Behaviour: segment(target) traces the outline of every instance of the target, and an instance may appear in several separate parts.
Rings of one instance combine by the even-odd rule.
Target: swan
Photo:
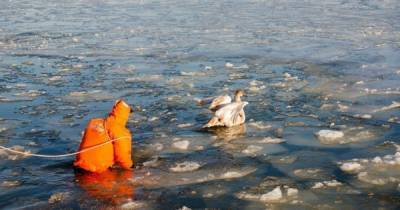
[[[232,101],[231,97],[228,95],[219,95],[221,96],[202,98],[204,99],[195,99],[198,103],[199,105],[203,105],[210,104],[208,108],[210,110],[214,112],[220,108],[223,105],[231,103]]]
[[[208,122],[208,123],[203,126],[203,128],[207,128],[217,126],[221,126],[230,127],[243,124],[245,121],[245,116],[244,107],[249,103],[245,101],[241,101],[241,95],[242,97],[245,93],[241,90],[236,90],[235,92],[234,101],[229,103],[223,104],[221,104],[215,107],[217,109],[214,114],[214,115]],[[215,99],[214,100],[218,99],[218,97]]]

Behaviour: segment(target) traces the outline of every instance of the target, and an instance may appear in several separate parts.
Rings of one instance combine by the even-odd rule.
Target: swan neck
[[[234,100],[236,102],[241,102],[241,96],[237,95],[235,95]]]

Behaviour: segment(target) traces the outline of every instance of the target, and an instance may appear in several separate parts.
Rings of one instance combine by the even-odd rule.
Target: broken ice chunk
[[[253,155],[258,152],[262,150],[263,148],[264,147],[253,145],[249,145],[247,148],[242,151],[242,153],[246,154]]]
[[[18,181],[9,181],[5,180],[7,181],[3,181],[0,186],[3,187],[15,187],[20,185],[21,183]]]
[[[332,181],[327,181],[319,182],[315,183],[311,188],[313,189],[317,189],[329,187],[335,187],[343,185],[341,184],[343,183],[336,181],[338,180],[330,180]]]
[[[386,111],[397,108],[400,108],[400,102],[393,101],[391,105],[383,107],[379,109],[374,110],[373,112],[379,112]]]
[[[132,201],[130,198],[128,201],[120,206],[121,209],[146,209],[144,208],[149,207],[142,201]]]
[[[275,138],[267,137],[265,138],[261,139],[263,140],[258,141],[258,143],[275,144],[278,144],[286,141],[280,138]]]
[[[187,150],[190,144],[190,142],[186,140],[181,140],[183,141],[177,141],[172,143],[172,147],[173,147],[180,150]]]
[[[177,172],[183,172],[194,171],[200,168],[202,166],[199,163],[191,161],[186,161],[184,162],[178,163],[177,162],[175,166],[170,168],[170,171]]]
[[[341,170],[345,171],[346,172],[352,173],[360,171],[360,170],[364,168],[358,163],[356,162],[347,162],[345,163],[344,163],[340,166]]]
[[[262,130],[263,129],[268,129],[272,128],[272,125],[268,124],[265,124],[267,123],[260,121],[256,121],[258,122],[252,122],[248,123],[248,126],[258,129]]]
[[[338,139],[340,139],[344,137],[344,133],[342,131],[328,130],[321,130],[316,133],[315,134],[319,141],[324,144],[333,144],[337,143]]]
[[[297,196],[299,191],[297,190],[299,189],[293,188],[288,188],[287,191],[287,196],[292,197],[296,197]]]
[[[49,203],[51,204],[59,202],[62,202],[67,200],[71,198],[71,193],[69,192],[58,192],[52,195],[51,196],[48,200]]]
[[[282,192],[280,188],[280,186],[278,186],[271,191],[265,194],[261,195],[260,200],[260,201],[265,202],[275,202],[280,200],[281,198],[282,200]]]
[[[232,68],[235,66],[231,63],[227,62],[226,64],[225,62],[225,67],[228,68]]]

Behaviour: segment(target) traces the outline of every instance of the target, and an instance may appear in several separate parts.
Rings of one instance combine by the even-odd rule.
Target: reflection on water
[[[125,203],[130,200],[134,200],[134,187],[131,181],[134,177],[133,171],[129,170],[123,170],[113,169],[100,174],[94,173],[89,173],[81,171],[77,171],[75,174],[75,178],[77,183],[89,196],[100,200],[104,202],[110,202],[116,205]]]
[[[295,0],[275,1],[250,0],[192,1],[109,0],[97,1],[20,0],[0,2],[0,144],[24,151],[46,154],[60,154],[74,152],[79,146],[82,132],[90,118],[104,117],[116,99],[121,98],[138,108],[127,124],[133,135],[134,173],[114,170],[102,175],[92,175],[75,172],[72,167],[73,157],[61,160],[16,156],[0,150],[0,208],[74,209],[101,208],[177,209],[185,206],[194,209],[295,209],[395,209],[400,205],[398,155],[395,147],[400,144],[399,104],[400,100],[400,11],[400,0],[369,0],[357,1],[317,0],[299,1]],[[207,107],[195,102],[209,97],[230,94],[238,88],[246,91],[246,124],[232,128],[198,129],[210,119],[211,114]],[[324,138],[317,135],[323,129]],[[343,133],[339,139],[335,134]]]
[[[246,126],[247,125],[244,124],[240,125],[232,127],[217,127],[208,129],[208,131],[214,134],[220,139],[227,141],[233,140],[243,136],[246,132]]]

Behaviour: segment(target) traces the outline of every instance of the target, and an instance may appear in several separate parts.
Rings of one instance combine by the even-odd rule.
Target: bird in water
[[[228,95],[219,95],[221,96],[214,97],[210,97],[202,99],[196,99],[199,104],[201,105],[210,104],[208,108],[210,110],[214,112],[223,106],[223,105],[228,104],[232,102],[232,98]]]
[[[245,94],[242,90],[236,90],[235,92],[234,101],[232,102],[228,100],[228,96],[220,96],[214,99],[209,107],[211,110],[215,110],[214,116],[209,120],[207,124],[202,127],[205,128],[217,126],[221,126],[230,127],[243,124],[245,121],[245,116],[244,107],[249,103],[245,101],[241,101],[241,97]]]

